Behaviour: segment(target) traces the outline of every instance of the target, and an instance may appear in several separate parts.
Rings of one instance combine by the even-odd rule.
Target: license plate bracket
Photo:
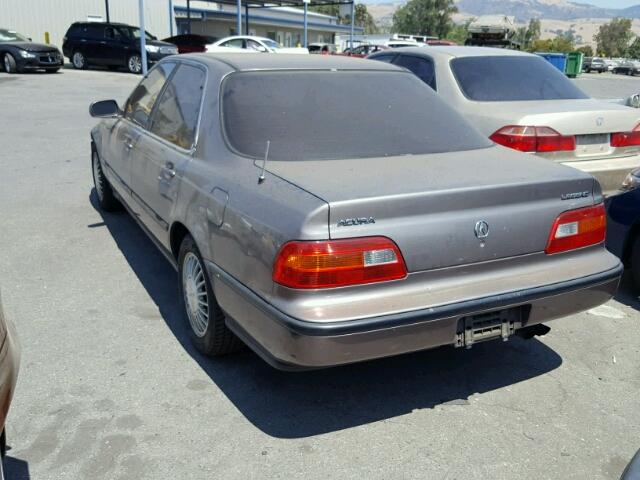
[[[611,149],[610,142],[610,134],[605,133],[601,134],[576,135],[576,154],[580,156],[585,155],[593,155],[606,153]]]
[[[500,338],[505,341],[514,334],[516,330],[522,327],[523,323],[523,307],[516,307],[473,315],[461,318],[458,323],[458,331],[456,337],[456,347],[463,347],[470,348],[476,343],[487,341]]]

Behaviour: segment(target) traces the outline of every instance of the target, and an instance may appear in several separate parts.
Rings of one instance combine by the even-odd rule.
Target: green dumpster
[[[582,70],[583,56],[584,56],[582,52],[572,52],[567,54],[567,59],[565,69],[565,73],[568,77],[575,78],[580,74]]]

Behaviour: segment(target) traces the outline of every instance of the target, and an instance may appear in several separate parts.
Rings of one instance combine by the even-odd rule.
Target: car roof
[[[112,26],[127,27],[131,27],[133,26],[128,24],[117,22],[90,22],[84,21],[86,22],[76,22],[72,25],[90,25],[95,26],[93,25],[104,26]],[[133,27],[136,28],[138,27]]]
[[[312,70],[370,70],[401,71],[405,70],[396,66],[382,62],[336,55],[323,56],[298,54],[271,54],[249,53],[193,53],[179,56],[184,59],[189,58],[196,59],[203,63],[212,65],[223,63],[237,71],[268,70],[285,70],[289,69]]]
[[[421,47],[411,47],[396,49],[397,52],[407,52],[424,55],[448,57],[452,58],[467,57],[496,56],[532,56],[532,54],[519,51],[500,48],[465,46],[432,45]]]

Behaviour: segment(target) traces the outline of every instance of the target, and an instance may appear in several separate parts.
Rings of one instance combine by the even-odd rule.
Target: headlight
[[[36,55],[25,50],[20,50],[20,55],[24,58],[36,58]]]
[[[621,190],[627,191],[635,189],[640,187],[640,169],[628,173],[622,183]]]
[[[178,54],[178,50],[177,47],[160,47],[159,52],[162,54],[169,55],[173,55]]]
[[[151,45],[146,45],[146,51],[152,53],[158,53],[159,49],[161,49],[157,46]]]

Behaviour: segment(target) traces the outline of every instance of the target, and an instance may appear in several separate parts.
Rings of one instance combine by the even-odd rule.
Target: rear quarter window
[[[543,58],[534,56],[478,56],[454,58],[451,62],[451,69],[463,94],[471,100],[488,102],[582,99],[589,98],[562,73]]]

